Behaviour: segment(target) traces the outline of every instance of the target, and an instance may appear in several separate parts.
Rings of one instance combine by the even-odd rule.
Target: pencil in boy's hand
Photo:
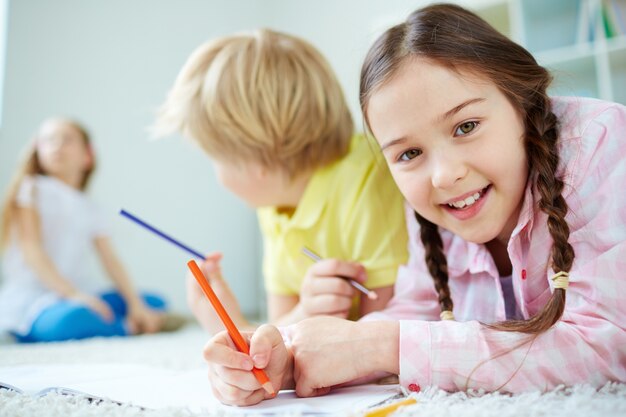
[[[369,299],[374,300],[378,299],[378,296],[376,292],[368,289],[358,282],[348,277],[340,276],[340,278],[346,279],[353,286],[360,291],[366,295]],[[303,247],[302,252],[307,256],[316,262],[320,261],[322,258],[317,254],[307,247]]]
[[[239,351],[249,355],[249,348],[242,336],[220,301],[212,289],[208,281],[194,260],[190,260],[187,264],[193,275],[199,284],[225,326],[231,338]],[[275,391],[269,379],[263,370],[253,367],[252,372],[265,390],[271,395],[275,395]]]
[[[144,221],[136,216],[130,213],[123,209],[121,209],[119,214],[150,231],[191,254],[200,259],[205,259],[204,255],[177,240],[160,230]]]

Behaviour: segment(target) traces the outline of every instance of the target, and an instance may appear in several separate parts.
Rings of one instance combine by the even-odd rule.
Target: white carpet
[[[531,393],[514,396],[471,392],[450,394],[436,389],[431,389],[415,395],[419,402],[395,415],[401,416],[457,417],[562,416],[572,417],[595,416],[609,417],[626,416],[626,384],[612,383],[599,390],[584,386],[562,389],[545,394]],[[27,345],[0,345],[0,366],[64,363],[76,364],[128,363],[153,366],[182,371],[195,369],[203,364],[201,351],[208,338],[198,327],[191,325],[177,332],[128,338],[96,339],[62,343]],[[121,406],[112,403],[90,404],[81,398],[56,395],[34,398],[0,389],[0,417],[56,417],[101,416],[124,417],[197,417],[208,414],[196,413],[184,408],[168,408],[157,410],[144,410],[127,405]],[[224,415],[222,411],[210,415]],[[293,412],[281,415],[295,415]]]

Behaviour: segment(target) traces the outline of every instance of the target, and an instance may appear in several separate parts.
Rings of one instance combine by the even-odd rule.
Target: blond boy
[[[180,73],[160,113],[156,127],[159,135],[177,131],[197,142],[212,160],[221,183],[257,210],[264,242],[263,268],[267,299],[269,323],[288,324],[317,315],[357,318],[366,313],[383,308],[391,297],[398,266],[407,260],[407,238],[403,212],[403,200],[384,163],[364,138],[353,134],[353,123],[340,86],[327,62],[315,48],[299,38],[270,30],[259,30],[252,33],[223,37],[200,46],[190,57]],[[213,254],[201,265],[238,327],[253,327],[244,317],[219,269],[220,254]],[[187,288],[190,307],[203,326],[213,333],[223,328],[194,281],[189,277]],[[353,279],[376,291],[379,299],[371,300],[355,290],[344,277]],[[325,260],[313,263],[301,253],[303,245],[318,252]]]

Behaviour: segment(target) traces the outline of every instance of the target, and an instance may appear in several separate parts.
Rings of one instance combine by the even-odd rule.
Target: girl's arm
[[[35,208],[28,207],[19,207],[15,209],[18,228],[18,241],[26,262],[35,272],[38,278],[43,282],[45,286],[61,296],[67,298],[77,294],[78,290],[66,279],[61,275],[44,249],[42,241],[39,216]]]
[[[111,320],[113,316],[111,311],[107,304],[95,297],[81,292],[76,288],[64,277],[60,273],[45,250],[43,246],[39,216],[35,208],[29,207],[17,207],[16,212],[18,244],[23,254],[25,261],[34,271],[36,275],[44,285],[57,294],[64,298],[70,298],[85,304],[99,314],[106,320]]]
[[[127,273],[125,269],[114,252],[111,244],[109,238],[103,237],[95,237],[94,242],[95,248],[104,267],[109,276],[129,306],[143,303],[134,289]]]
[[[94,242],[96,250],[105,269],[126,302],[128,307],[128,317],[131,333],[152,333],[158,331],[161,326],[161,318],[158,314],[147,307],[134,289],[127,273],[125,269],[114,252],[111,244],[108,238],[104,237],[95,237]]]
[[[366,383],[372,375],[399,374],[399,327],[398,322],[355,322],[328,317],[317,317],[299,323],[284,330],[283,337],[288,340],[293,355],[294,365],[295,390],[298,396],[306,397],[326,394],[331,388],[348,382],[357,383]]]

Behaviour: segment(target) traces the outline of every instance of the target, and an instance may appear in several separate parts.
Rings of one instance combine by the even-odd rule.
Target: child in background
[[[224,186],[257,209],[264,242],[263,267],[270,323],[287,324],[318,315],[355,318],[384,307],[391,296],[397,268],[407,259],[407,239],[402,197],[382,159],[364,138],[353,134],[353,123],[340,86],[327,62],[316,49],[301,39],[271,30],[259,30],[252,33],[224,37],[202,45],[191,55],[178,77],[161,112],[156,128],[158,135],[179,131],[199,144],[213,161],[218,178]],[[245,318],[219,271],[220,254],[213,254],[200,266],[236,324],[241,328],[254,327]],[[192,311],[207,330],[213,334],[224,327],[193,278],[188,276],[188,298]],[[377,291],[378,299],[365,298],[341,277],[349,277]],[[326,259],[315,264],[301,252],[306,245]]]
[[[265,370],[276,389],[294,387],[300,397],[328,393],[330,387],[383,372],[399,374],[401,385],[413,392],[432,385],[449,391],[477,389],[517,392],[586,383],[598,388],[610,381],[626,382],[626,264],[625,144],[626,108],[621,105],[587,98],[546,96],[551,77],[525,49],[503,36],[476,15],[455,5],[434,5],[418,10],[382,35],[370,49],[361,73],[361,105],[367,124],[377,140],[397,184],[407,200],[411,257],[409,263],[401,269],[389,307],[356,323],[330,318],[312,318],[285,329],[286,346],[276,327],[265,325],[250,336],[250,356],[233,351],[225,333],[214,336],[204,351],[210,366],[209,376],[216,395],[225,402],[247,406],[268,398],[250,371],[253,365]]]
[[[135,292],[125,271],[111,247],[104,221],[97,208],[86,196],[84,192],[95,166],[95,156],[86,130],[74,121],[56,118],[47,120],[41,125],[28,154],[11,185],[4,205],[2,222],[3,280],[0,290],[0,330],[8,331],[20,342],[56,341],[94,337],[156,332],[162,328],[165,303],[161,298],[151,295],[142,298]],[[93,245],[96,249],[99,257],[118,290],[100,295],[93,295],[93,283],[86,274],[85,253]]]

